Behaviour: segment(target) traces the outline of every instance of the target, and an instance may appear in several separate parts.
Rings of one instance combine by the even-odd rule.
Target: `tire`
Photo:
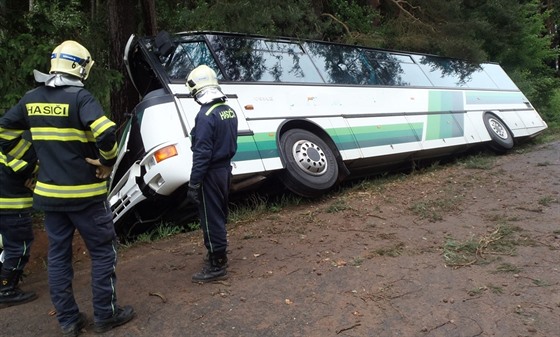
[[[280,177],[285,186],[294,193],[304,197],[316,197],[324,193],[334,186],[338,179],[339,170],[337,161],[330,147],[321,138],[310,132],[302,129],[291,129],[281,136],[280,143],[281,151],[286,167]]]
[[[497,153],[502,154],[513,148],[514,142],[512,134],[506,124],[498,117],[492,113],[486,113],[483,117],[484,124],[490,136],[491,140],[490,144],[488,145],[490,149]]]

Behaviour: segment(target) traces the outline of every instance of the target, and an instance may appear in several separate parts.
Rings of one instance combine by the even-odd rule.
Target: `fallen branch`
[[[342,329],[336,331],[336,334],[340,334],[342,332],[350,330],[356,327],[357,327],[362,325],[359,323],[357,323],[351,326],[346,328],[342,328]]]
[[[157,292],[150,292],[149,294],[150,296],[154,296],[159,297],[162,301],[164,303],[168,302],[167,301],[166,297],[163,295]]]

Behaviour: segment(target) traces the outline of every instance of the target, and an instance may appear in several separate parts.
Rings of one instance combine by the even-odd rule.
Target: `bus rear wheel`
[[[300,129],[291,129],[281,136],[280,143],[281,149],[283,154],[286,167],[280,178],[288,189],[294,193],[306,197],[317,197],[330,189],[337,182],[339,170],[337,162],[332,150],[320,137],[306,130]]]
[[[514,144],[513,137],[506,124],[498,117],[492,113],[486,113],[483,117],[485,126],[491,138],[491,141],[489,145],[490,149],[497,153],[505,153],[509,150],[513,148]]]

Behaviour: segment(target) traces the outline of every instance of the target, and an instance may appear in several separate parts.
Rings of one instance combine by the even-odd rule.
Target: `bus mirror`
[[[157,49],[157,53],[160,58],[165,58],[171,54],[175,49],[176,47],[172,41],[171,40],[169,33],[165,31],[161,31],[156,35],[155,40],[155,44]]]

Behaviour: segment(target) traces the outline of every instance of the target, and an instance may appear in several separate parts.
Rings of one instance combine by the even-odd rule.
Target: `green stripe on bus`
[[[236,154],[233,159],[234,161],[249,160],[263,159],[279,157],[279,155],[276,143],[276,137],[275,133],[268,133],[258,133],[252,136],[242,136],[238,137],[238,148]]]
[[[333,140],[337,146],[339,150],[351,150],[359,147],[354,136],[350,129],[346,128],[333,128],[326,130],[329,135]]]
[[[442,112],[439,114],[434,114],[428,115],[427,122],[426,140],[432,140],[445,138],[462,137],[464,134],[464,108],[462,92],[454,91],[429,91],[429,112]],[[452,112],[460,112],[458,113],[450,113]]]
[[[354,142],[343,143],[340,146],[338,142],[339,147],[348,149],[355,148],[378,146],[382,145],[399,144],[411,142],[416,142],[421,140],[423,127],[422,123],[416,123],[412,124],[406,123],[401,124],[381,125],[356,127],[352,128],[357,144]]]
[[[333,140],[339,150],[351,150],[366,147],[417,142],[422,139],[423,123],[403,123],[399,124],[355,127],[351,129],[347,128],[336,128],[326,130]],[[258,133],[251,136],[244,136],[238,137],[238,148],[233,161],[266,159],[279,157],[276,141],[276,137],[275,133]]]

